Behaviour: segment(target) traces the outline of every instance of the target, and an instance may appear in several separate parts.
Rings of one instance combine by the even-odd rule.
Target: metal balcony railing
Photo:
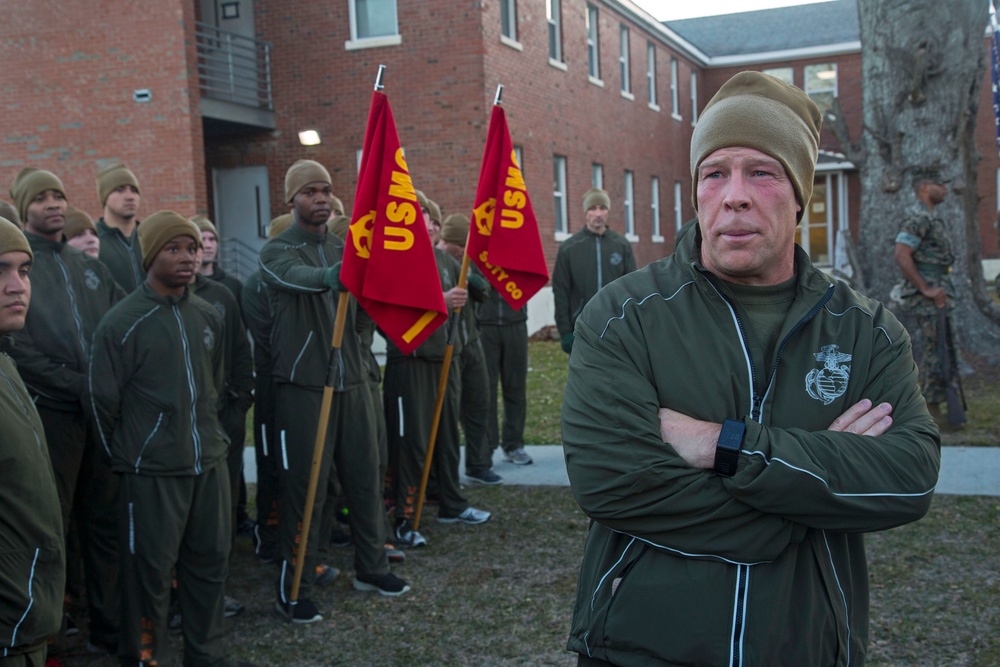
[[[220,240],[220,251],[218,259],[219,265],[229,274],[234,275],[243,282],[250,274],[258,269],[258,251],[238,238],[231,237]]]
[[[273,111],[270,57],[271,44],[223,30],[209,24],[197,22],[195,31],[198,60],[198,70],[201,95],[205,97]]]

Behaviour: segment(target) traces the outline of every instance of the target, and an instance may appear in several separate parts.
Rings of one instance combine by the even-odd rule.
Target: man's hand
[[[883,434],[889,429],[893,422],[891,415],[892,407],[889,403],[882,403],[874,407],[869,399],[863,399],[849,409],[831,423],[828,430],[838,432],[847,432],[869,436],[877,436]]]
[[[464,307],[467,301],[468,293],[466,289],[455,287],[443,293],[445,304],[451,310]]]
[[[926,298],[932,300],[937,308],[945,308],[947,301],[947,295],[945,291],[942,287],[928,287],[920,292]]]
[[[721,424],[698,420],[662,407],[658,412],[661,435],[664,442],[670,444],[681,458],[692,467],[710,470],[714,468],[716,444],[721,430]],[[870,399],[864,399],[850,408],[831,423],[828,430],[838,432],[846,432],[869,436],[877,436],[886,432],[891,426],[893,422],[891,415],[892,407],[889,403],[882,403],[873,407]]]
[[[664,442],[670,444],[682,459],[692,467],[709,470],[714,468],[716,444],[721,430],[721,424],[697,420],[672,410],[661,408],[658,412],[661,435]]]

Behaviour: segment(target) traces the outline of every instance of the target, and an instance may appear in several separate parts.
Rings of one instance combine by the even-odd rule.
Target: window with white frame
[[[510,40],[516,42],[518,37],[517,32],[517,15],[516,0],[500,0],[501,24],[501,35]]]
[[[670,74],[671,112],[675,118],[680,118],[679,105],[679,64],[676,57],[671,57],[670,66]]]
[[[563,58],[562,53],[561,14],[561,0],[546,0],[546,9],[548,28],[548,52],[550,60],[558,62],[562,62]]]
[[[519,145],[514,145],[513,148],[518,167],[524,174],[523,151],[523,147]]]
[[[680,181],[675,181],[674,186],[674,207],[675,229],[680,230],[683,224],[682,211],[682,187]]]
[[[636,236],[635,230],[634,201],[634,178],[632,170],[625,170],[624,175],[625,198],[624,200],[625,222],[625,228],[626,236],[629,240],[633,240]]]
[[[349,8],[351,35],[351,41],[348,45],[367,40],[374,41],[379,45],[400,43],[398,29],[396,0],[349,0]]]
[[[566,192],[566,179],[567,175],[566,156],[554,155],[554,190],[555,222],[555,232],[557,236],[568,234],[568,218]]]
[[[600,80],[599,45],[599,31],[598,27],[599,19],[599,12],[597,7],[591,4],[587,4],[587,19],[586,23],[587,39],[588,74],[591,79]]]
[[[648,103],[650,107],[658,109],[656,85],[656,54],[655,45],[651,42],[647,42],[647,75],[648,97]]]
[[[770,68],[762,70],[762,73],[773,76],[791,85],[794,85],[793,67],[780,67],[778,68]]]
[[[661,233],[660,218],[660,205],[659,182],[659,178],[654,175],[651,179],[651,202],[652,224],[652,240],[655,242],[663,242],[663,237]]]
[[[591,182],[592,187],[598,189],[603,189],[603,165],[598,163],[592,163],[591,168],[591,173],[592,177]]]
[[[696,72],[692,71],[690,77],[691,101],[692,121],[692,125],[697,124],[698,114],[697,76]]]
[[[837,95],[837,63],[828,63],[817,65],[809,65],[804,68],[805,91],[816,104],[824,114],[832,107],[834,99]]]
[[[628,27],[624,25],[620,25],[620,59],[621,93],[631,95],[630,75],[629,46],[629,31]]]

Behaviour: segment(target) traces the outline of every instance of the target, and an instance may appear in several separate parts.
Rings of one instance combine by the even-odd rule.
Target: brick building
[[[142,215],[164,207],[186,214],[206,213],[220,225],[225,260],[238,274],[249,270],[270,218],[288,210],[282,200],[284,171],[296,158],[315,158],[330,168],[336,193],[351,207],[369,102],[378,64],[387,64],[385,83],[414,183],[450,213],[471,208],[495,88],[504,83],[503,101],[551,266],[561,240],[582,227],[581,197],[593,183],[612,194],[612,226],[632,238],[639,266],[670,253],[676,228],[693,215],[687,148],[698,111],[731,74],[742,69],[767,70],[790,79],[822,102],[837,94],[855,137],[860,130],[860,46],[853,0],[847,0],[741,14],[739,31],[728,30],[733,17],[713,17],[660,24],[631,0],[341,0],[325,3],[291,3],[274,0],[161,0],[155,3],[35,3],[1,0],[0,55],[3,59],[4,122],[0,183],[9,184],[19,169],[29,165],[51,169],[64,179],[71,203],[96,216],[100,214],[94,177],[100,166],[119,159],[130,165],[142,185]],[[837,231],[855,228],[860,201],[856,170],[833,150],[832,137],[826,134],[814,197],[800,238],[818,263],[831,264]],[[985,91],[980,121],[983,244],[986,257],[997,255],[994,228],[998,166]],[[303,146],[299,133],[314,130],[321,143]],[[552,309],[543,304],[531,318],[548,317]]]

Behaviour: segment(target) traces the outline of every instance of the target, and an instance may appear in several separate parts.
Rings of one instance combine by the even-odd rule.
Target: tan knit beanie
[[[16,208],[11,204],[5,201],[0,201],[0,216],[11,222],[20,228],[22,224],[21,220]]]
[[[97,229],[91,217],[85,212],[72,206],[67,206],[65,224],[62,231],[66,239],[70,239],[81,234],[88,229],[97,234]]]
[[[454,213],[447,216],[442,225],[440,233],[440,238],[445,241],[462,247],[466,247],[470,224],[470,218],[460,213]]]
[[[142,261],[143,269],[147,271],[158,253],[169,241],[179,236],[188,236],[201,245],[199,228],[186,217],[172,211],[160,210],[144,219],[138,227],[138,238],[142,252]]]
[[[350,225],[350,218],[343,215],[336,216],[328,222],[328,231],[341,239],[346,239],[347,232]]]
[[[30,203],[38,194],[51,189],[59,192],[66,198],[64,186],[58,177],[51,172],[31,167],[25,167],[16,176],[9,193],[13,200],[22,223],[27,219],[27,210]]]
[[[428,199],[423,191],[415,188],[415,195],[418,201],[418,205],[422,208],[426,208],[430,210]]]
[[[331,201],[332,211],[335,216],[345,215],[346,213],[343,202],[339,198],[335,196],[331,196],[330,199]]]
[[[309,183],[322,182],[332,186],[332,180],[326,168],[318,162],[311,160],[299,160],[292,165],[286,173],[285,182],[285,202],[291,202],[299,191]]]
[[[127,166],[122,163],[115,163],[106,166],[97,172],[97,187],[100,204],[104,206],[107,198],[111,192],[124,185],[131,185],[138,191],[140,191],[138,182],[134,174]]]
[[[268,238],[271,240],[290,227],[293,220],[292,214],[288,213],[279,216],[271,220],[268,226]]]
[[[583,202],[583,210],[585,213],[591,208],[596,205],[602,205],[609,209],[610,209],[610,199],[608,193],[602,189],[592,188],[584,193]]]
[[[800,89],[771,76],[759,72],[745,71],[734,76],[719,89],[700,115],[691,140],[690,165],[694,185],[692,194],[694,205],[697,211],[697,171],[702,161],[716,150],[729,147],[745,147],[760,151],[778,160],[783,166],[792,184],[797,199],[804,212],[812,193],[815,167],[817,158],[822,115],[815,103]]]
[[[191,222],[195,224],[201,233],[207,231],[212,233],[218,240],[219,235],[216,227],[213,222],[203,215],[198,215],[191,218]]]
[[[12,222],[5,218],[0,217],[0,255],[15,251],[23,252],[32,257],[34,257],[26,237],[19,227]]]
[[[427,201],[429,212],[429,216],[431,220],[437,222],[440,226],[442,222],[442,217],[441,210],[438,204],[432,200],[428,199]]]

